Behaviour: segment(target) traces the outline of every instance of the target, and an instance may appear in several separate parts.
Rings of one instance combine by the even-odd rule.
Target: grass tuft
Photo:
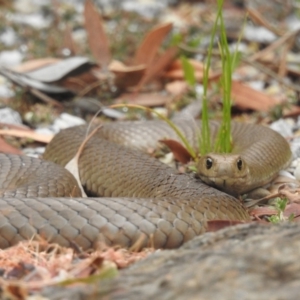
[[[212,151],[218,153],[231,153],[231,96],[232,74],[238,60],[238,53],[237,49],[231,54],[227,40],[226,30],[223,17],[223,0],[217,0],[217,16],[212,30],[208,54],[204,70],[204,75],[203,82],[204,90],[202,110],[202,129],[199,147],[201,156]],[[211,61],[213,46],[215,40],[217,29],[219,29],[220,34],[220,38],[218,42],[222,65],[222,74],[220,78],[220,84],[222,93],[223,109],[222,122],[214,145],[211,147],[208,111],[208,99],[207,95],[209,84],[209,70],[211,65]]]

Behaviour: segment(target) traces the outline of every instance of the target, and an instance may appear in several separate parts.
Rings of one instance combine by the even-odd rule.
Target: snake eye
[[[243,165],[242,159],[238,159],[237,162],[237,167],[240,171],[242,169],[242,165]]]
[[[206,161],[206,168],[209,169],[211,168],[213,164],[213,160],[211,158],[207,158]]]

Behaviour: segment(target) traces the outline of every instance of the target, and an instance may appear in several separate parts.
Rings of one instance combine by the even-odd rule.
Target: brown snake
[[[78,198],[80,193],[75,180],[69,172],[53,163],[23,156],[0,154],[0,163],[0,247],[5,248],[25,239],[38,237],[67,246],[76,245],[86,249],[96,247],[100,242],[128,247],[139,241],[140,246],[153,246],[157,248],[174,248],[205,231],[209,220],[220,220],[249,221],[248,212],[238,200],[227,194],[208,186],[192,175],[182,174],[142,152],[130,148],[146,151],[157,146],[157,141],[164,138],[178,139],[173,131],[162,121],[148,121],[146,122],[120,122],[104,125],[86,145],[79,159],[80,178],[85,189],[89,196],[99,198]],[[232,123],[233,159],[226,165],[227,175],[221,167],[221,186],[234,194],[249,190],[264,182],[270,181],[291,159],[290,149],[286,141],[278,134],[266,127]],[[47,148],[44,157],[63,166],[73,157],[86,135],[87,128],[83,126],[67,129],[56,135]],[[202,174],[200,178],[217,184],[214,173],[219,164],[217,156],[209,155],[200,160],[199,167],[202,173],[211,170],[213,174]],[[177,121],[178,125],[192,144],[196,145],[198,127],[194,121]],[[243,180],[234,186],[240,180],[227,178],[229,171],[231,178],[241,171]],[[212,121],[212,137],[220,125]]]

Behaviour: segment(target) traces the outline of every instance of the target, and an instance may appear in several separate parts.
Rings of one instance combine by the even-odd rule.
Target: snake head
[[[211,153],[204,156],[200,157],[197,167],[198,174],[201,180],[208,184],[226,192],[232,195],[240,195],[244,191],[250,176],[249,169],[246,162],[240,155],[230,154],[215,154]]]

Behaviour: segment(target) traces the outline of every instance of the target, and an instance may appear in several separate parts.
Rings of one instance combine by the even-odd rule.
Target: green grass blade
[[[194,67],[193,67],[189,61],[185,56],[181,56],[180,58],[182,65],[182,69],[183,67],[185,81],[192,87],[194,88],[196,84],[196,80]]]
[[[209,72],[211,64],[211,60],[212,56],[214,40],[216,35],[217,28],[218,26],[219,14],[217,14],[217,17],[214,24],[211,35],[207,58],[203,71],[203,84],[204,92],[203,90],[202,111],[202,118],[201,135],[199,138],[199,146],[200,154],[203,155],[211,151],[210,129],[209,124],[208,102],[208,98],[207,96],[208,92],[209,76]]]

